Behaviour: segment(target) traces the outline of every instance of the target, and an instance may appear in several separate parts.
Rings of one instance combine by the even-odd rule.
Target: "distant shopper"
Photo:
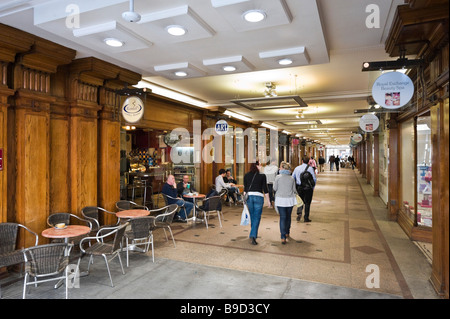
[[[265,166],[264,169],[264,173],[266,176],[268,186],[270,203],[273,207],[275,199],[274,195],[273,184],[278,173],[279,168],[278,167],[276,158],[271,160],[270,164]]]
[[[286,240],[288,239],[290,234],[291,220],[291,216],[293,208],[297,204],[296,195],[297,193],[295,180],[291,175],[291,166],[287,163],[283,162],[280,166],[280,174],[276,176],[273,186],[273,190],[276,192],[275,199],[275,204],[277,208],[278,212],[280,216],[280,226],[281,240],[282,244],[286,244]]]
[[[329,158],[330,167],[330,171],[333,171],[334,163],[335,163],[335,159],[334,155],[331,155]]]
[[[336,155],[334,162],[335,162],[336,170],[339,171],[340,165],[340,159],[338,155]]]
[[[319,172],[324,172],[324,165],[326,161],[325,160],[323,156],[319,156]]]
[[[313,156],[311,156],[309,161],[308,164],[310,166],[314,168],[316,175],[317,173],[317,164]]]
[[[167,197],[167,205],[176,204],[179,206],[184,206],[184,208],[180,209],[178,213],[174,216],[174,221],[185,221],[190,214],[190,213],[193,208],[193,203],[184,201],[182,198],[178,197],[178,193],[176,187],[175,179],[173,175],[169,175],[166,182],[162,188],[162,193],[171,197]]]
[[[315,173],[313,168],[308,165],[309,161],[309,157],[304,157],[301,165],[296,167],[292,175],[296,182],[297,187],[297,191],[302,200],[303,200],[305,209],[304,222],[312,222],[309,218],[310,212],[310,208],[312,200],[314,188],[316,183],[316,178]],[[301,213],[301,209],[297,217],[297,221],[301,220],[302,211]]]
[[[256,163],[252,163],[250,170],[244,177],[244,194],[248,194],[248,199],[246,202],[249,210],[251,223],[251,230],[249,238],[250,238],[253,245],[257,245],[256,239],[258,234],[258,230],[264,204],[264,196],[269,202],[269,208],[271,207],[268,193],[268,189],[266,175],[260,173],[261,167],[260,163],[257,161]]]

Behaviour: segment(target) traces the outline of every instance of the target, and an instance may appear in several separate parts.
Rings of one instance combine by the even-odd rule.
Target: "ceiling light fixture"
[[[227,72],[232,72],[236,71],[236,67],[232,66],[225,66],[224,65],[223,70]]]
[[[246,11],[243,15],[244,20],[248,21],[246,22],[256,23],[261,21],[265,19],[267,16],[265,12],[261,10],[248,10],[250,11]]]
[[[225,115],[239,119],[247,122],[251,122],[252,120],[252,119],[246,116],[226,110],[224,113],[224,115]]]
[[[293,60],[288,58],[285,58],[280,60],[277,62],[281,65],[289,65],[293,63]]]
[[[272,130],[278,130],[278,127],[270,125],[266,123],[262,123],[261,126]]]
[[[177,36],[182,36],[186,34],[187,32],[187,31],[184,27],[177,25],[171,25],[167,27],[166,26],[166,30],[170,35]]]
[[[186,77],[188,74],[186,72],[182,71],[178,71],[174,73],[177,77]]]
[[[117,39],[113,38],[106,38],[103,40],[108,46],[115,47],[121,47],[125,44],[123,42]]]

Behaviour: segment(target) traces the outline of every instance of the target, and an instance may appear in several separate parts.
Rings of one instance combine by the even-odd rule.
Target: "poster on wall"
[[[360,127],[363,131],[368,132],[373,132],[377,130],[379,126],[379,120],[377,116],[373,114],[367,114],[363,116],[362,116],[359,123],[360,123]]]
[[[414,92],[414,85],[411,79],[407,75],[400,72],[389,72],[383,74],[375,80],[372,89],[372,96],[377,104],[384,108],[391,109],[397,109],[402,107],[408,103],[412,99]]]

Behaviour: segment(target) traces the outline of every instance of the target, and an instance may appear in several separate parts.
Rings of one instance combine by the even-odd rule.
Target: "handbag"
[[[241,226],[245,226],[249,225],[250,221],[250,217],[248,208],[246,204],[244,204],[244,208],[242,212],[241,218],[241,222],[240,224]]]
[[[248,192],[245,192],[244,196],[243,197],[243,202],[246,203],[249,197]],[[254,179],[257,173],[255,173],[255,175],[254,175],[250,185],[249,188],[250,189],[253,183]]]
[[[297,193],[296,195],[297,205],[294,206],[300,207],[303,206],[303,201],[299,195]]]

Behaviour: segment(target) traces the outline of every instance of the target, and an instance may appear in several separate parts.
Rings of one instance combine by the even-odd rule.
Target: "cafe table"
[[[202,194],[197,194],[191,193],[193,194],[184,194],[183,197],[185,198],[189,198],[193,199],[193,208],[192,213],[193,211],[193,217],[188,219],[188,220],[192,220],[195,223],[197,220],[203,222],[203,219],[201,219],[197,218],[196,205],[196,200],[198,199],[202,199],[206,197],[206,195]]]

